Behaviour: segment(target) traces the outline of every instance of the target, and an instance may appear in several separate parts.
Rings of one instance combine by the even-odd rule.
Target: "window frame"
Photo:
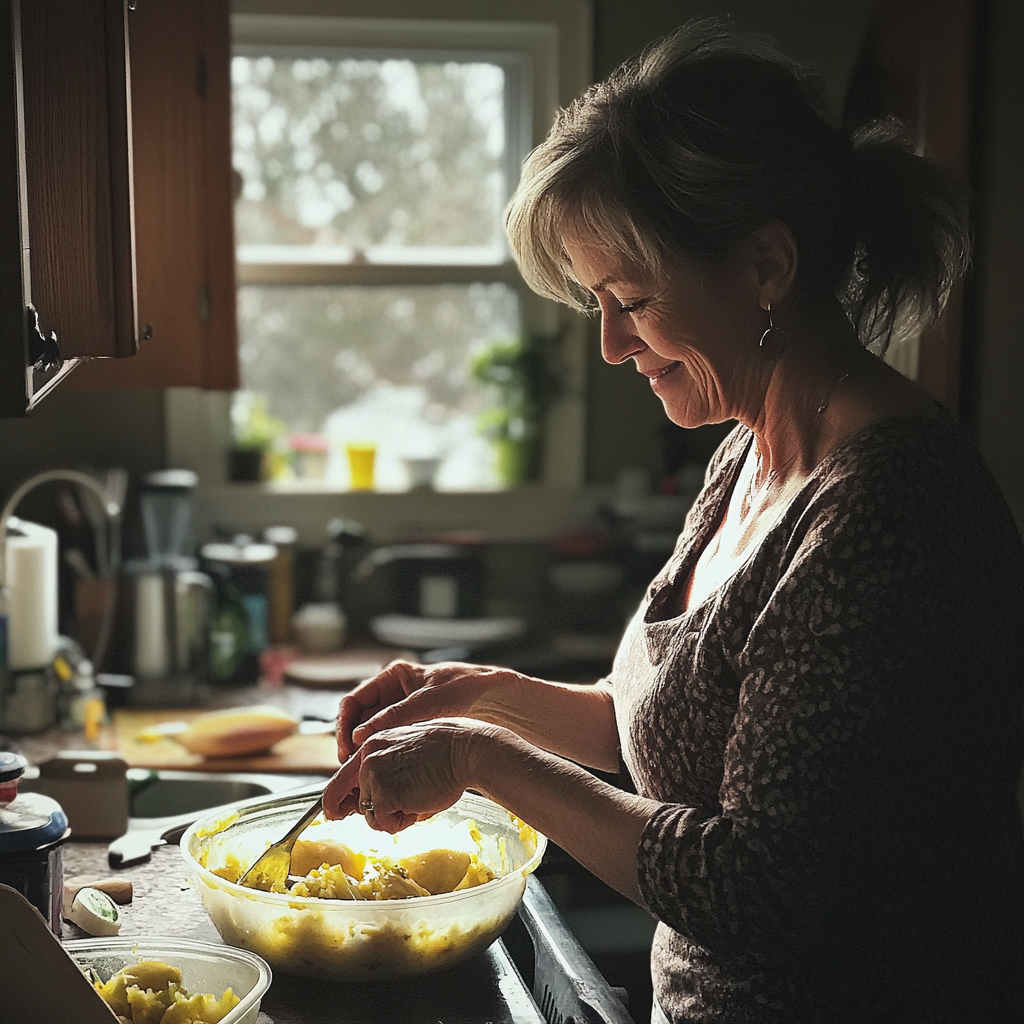
[[[528,80],[513,92],[529,112],[530,138],[510,147],[509,181],[517,180],[520,155],[542,141],[557,109],[579,95],[590,83],[591,13],[587,0],[520,0],[514,21],[508,18],[506,6],[487,0],[432,0],[428,3],[409,0],[235,0],[232,7],[232,46],[284,49],[313,42],[332,48],[393,54],[412,50],[419,56],[466,54],[465,58],[525,62]],[[579,490],[585,485],[585,320],[528,290],[509,253],[503,262],[462,264],[308,263],[236,263],[237,286],[290,284],[391,285],[498,282],[517,289],[524,333],[560,339],[559,370],[563,389],[547,415],[540,487]],[[320,484],[315,490],[336,493],[342,489]],[[381,497],[400,502],[402,492]],[[170,417],[179,423],[188,416],[180,413]],[[281,487],[268,484],[264,490],[273,491]]]

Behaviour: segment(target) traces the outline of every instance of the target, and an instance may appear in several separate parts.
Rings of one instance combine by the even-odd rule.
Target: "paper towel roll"
[[[58,632],[58,542],[56,532],[40,525],[11,517],[8,522],[6,545],[6,573],[9,598],[9,668],[15,670],[39,668],[50,663],[55,652]]]

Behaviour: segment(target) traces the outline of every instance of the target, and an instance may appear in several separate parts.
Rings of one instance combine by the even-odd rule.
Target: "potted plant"
[[[257,481],[267,478],[267,456],[284,442],[287,432],[286,423],[268,413],[266,396],[244,394],[237,397],[232,408],[233,442],[228,455],[228,475],[230,480],[236,482]]]
[[[490,386],[496,399],[495,404],[483,412],[478,419],[478,428],[495,448],[498,473],[503,485],[512,486],[536,479],[540,476],[544,417],[558,392],[559,382],[551,367],[552,356],[558,347],[559,337],[533,335],[528,338],[498,341],[478,354],[472,362],[472,374],[477,381]]]

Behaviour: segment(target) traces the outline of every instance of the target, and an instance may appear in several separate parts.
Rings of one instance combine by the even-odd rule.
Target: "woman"
[[[694,22],[625,66],[560,114],[546,142],[531,156],[506,221],[524,278],[543,295],[600,311],[604,359],[635,364],[679,426],[739,421],[714,458],[673,556],[652,585],[626,632],[609,679],[593,687],[566,687],[491,667],[394,664],[343,700],[337,725],[341,768],[324,794],[330,817],[362,811],[374,827],[394,832],[452,803],[468,786],[484,792],[543,831],[590,870],[660,919],[652,953],[656,1021],[1008,1021],[1020,1017],[1022,836],[1013,796],[1021,760],[1021,638],[1024,634],[1024,555],[1009,513],[976,451],[949,415],[871,351],[933,317],[969,259],[961,202],[936,168],[913,154],[892,124],[869,126],[852,141],[823,117],[801,70],[770,48]],[[607,786],[580,766],[614,771],[623,758],[640,795]]]

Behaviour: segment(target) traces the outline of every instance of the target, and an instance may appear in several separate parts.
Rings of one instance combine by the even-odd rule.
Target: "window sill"
[[[301,543],[322,543],[327,522],[334,517],[350,518],[365,525],[375,542],[382,543],[452,531],[480,532],[495,542],[537,542],[579,527],[592,520],[601,504],[610,501],[611,488],[563,489],[537,484],[505,491],[483,492],[438,492],[427,490],[400,492],[370,492],[333,488],[320,482],[310,481],[298,484],[236,483],[200,487],[197,503],[197,536],[208,536],[216,529],[258,536],[269,525],[291,525],[298,530]]]

